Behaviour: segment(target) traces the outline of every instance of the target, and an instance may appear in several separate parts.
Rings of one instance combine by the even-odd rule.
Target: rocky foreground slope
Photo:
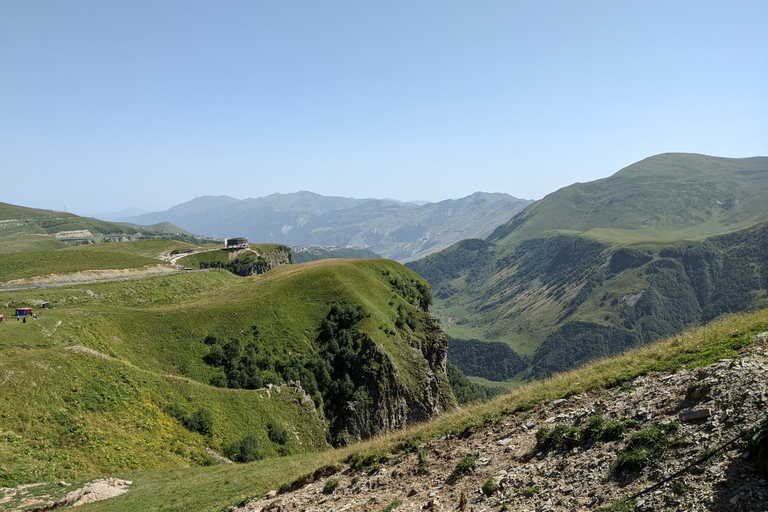
[[[387,460],[371,460],[327,474],[291,492],[271,492],[267,498],[247,503],[237,511],[322,511],[327,512],[436,510],[511,511],[608,510],[768,511],[768,483],[757,472],[740,439],[728,444],[756,423],[768,404],[768,333],[763,333],[734,360],[721,360],[709,366],[678,372],[670,375],[648,374],[619,389],[604,390],[542,404],[527,412],[505,417],[484,427],[432,440],[407,454]],[[559,424],[585,431],[598,415],[608,424],[625,426],[628,430],[621,440],[603,440],[567,448],[568,439],[546,450],[537,440],[543,426],[553,431]],[[643,469],[616,469],[620,455],[627,452],[632,436],[641,432],[655,432],[663,447]],[[635,498],[635,508],[620,506],[617,501],[637,494],[682,471],[679,475]],[[715,453],[709,460],[692,465],[704,455]],[[579,437],[570,429],[572,439]]]

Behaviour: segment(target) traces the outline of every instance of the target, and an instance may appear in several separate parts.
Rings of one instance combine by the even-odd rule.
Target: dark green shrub
[[[228,387],[228,381],[226,376],[223,372],[219,372],[212,375],[210,381],[210,385],[215,387],[224,388]]]
[[[182,422],[188,430],[200,433],[202,435],[209,437],[213,435],[214,431],[214,421],[211,411],[203,407],[199,409],[187,419]]]
[[[605,422],[601,414],[590,417],[589,423],[580,431],[579,438],[580,445],[585,446],[591,445],[600,440],[603,434],[603,429],[605,425]]]
[[[251,434],[246,436],[240,440],[230,445],[225,445],[224,450],[225,454],[230,458],[238,462],[249,462],[262,459],[263,457],[259,449],[259,443],[257,437]]]
[[[325,494],[332,494],[339,484],[339,479],[328,479],[324,485],[322,492]]]
[[[535,435],[539,448],[545,451],[555,449],[562,447],[569,449],[579,445],[580,431],[578,427],[569,426],[562,424],[558,424],[552,429],[545,427],[541,427]]]
[[[476,461],[475,457],[471,456],[464,456],[457,464],[454,470],[453,475],[457,477],[468,474],[472,472],[477,468]]]
[[[269,423],[267,429],[268,427],[268,436],[271,441],[279,445],[284,445],[288,443],[290,439],[288,432],[285,428],[280,425],[273,423]]]
[[[755,467],[762,476],[768,476],[768,414],[764,414],[759,423],[746,433],[744,446],[749,450],[754,461]]]
[[[175,403],[171,403],[166,405],[164,409],[165,413],[183,423],[188,417],[187,413],[182,407]]]
[[[609,441],[617,441],[623,439],[627,431],[627,424],[617,419],[612,419],[605,424],[601,436],[601,440],[608,442]]]
[[[498,491],[499,487],[493,477],[489,477],[482,486],[481,489],[484,494],[489,497]]]
[[[614,466],[614,470],[619,471],[638,471],[655,461],[660,460],[667,452],[669,445],[669,441],[665,432],[656,427],[652,427],[634,433],[630,438],[624,451],[620,453]]]
[[[164,408],[164,412],[170,416],[178,420],[184,427],[193,432],[196,432],[208,437],[212,436],[214,432],[214,421],[211,411],[204,407],[199,409],[190,416],[182,407],[175,403],[170,403]]]

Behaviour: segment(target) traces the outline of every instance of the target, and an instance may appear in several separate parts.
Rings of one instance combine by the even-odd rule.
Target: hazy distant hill
[[[768,157],[732,159],[690,154],[663,154],[640,161],[605,179],[565,187],[536,202],[493,232],[486,240],[465,240],[441,252],[407,265],[429,280],[436,300],[433,310],[448,334],[454,338],[505,342],[529,361],[530,369],[517,377],[546,374],[671,333],[724,314],[768,304]],[[483,354],[472,353],[479,361]]]
[[[141,224],[152,224],[163,221],[170,222],[192,232],[220,238],[246,235],[254,244],[271,242],[295,246],[321,245],[326,246],[353,246],[370,250],[386,258],[404,261],[416,259],[446,247],[464,238],[487,236],[495,227],[511,218],[531,202],[500,193],[476,193],[461,199],[422,204],[373,199],[359,199],[323,196],[309,192],[300,192],[291,194],[275,194],[260,198],[239,200],[226,196],[204,196],[176,206],[164,212],[151,213],[123,220]]]

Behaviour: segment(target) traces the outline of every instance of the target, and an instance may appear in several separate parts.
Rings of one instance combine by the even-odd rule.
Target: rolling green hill
[[[768,300],[768,158],[729,159],[685,154],[665,154],[643,160],[605,179],[566,187],[535,203],[496,230],[487,240],[466,240],[408,266],[431,282],[435,299],[434,312],[448,335],[459,339],[506,343],[520,356],[527,358],[529,368],[515,375],[518,381],[579,365],[592,358],[643,343],[727,313],[763,306]],[[492,350],[481,342],[476,350]]]
[[[47,251],[76,245],[131,240],[164,238],[192,242],[199,242],[204,240],[169,223],[163,223],[150,226],[143,226],[131,224],[118,224],[91,218],[82,217],[69,213],[23,207],[6,203],[0,203],[0,254]]]
[[[492,233],[486,240],[502,245],[513,245],[528,238],[538,238],[556,233],[582,234],[607,244],[631,245],[658,242],[663,244],[680,240],[698,240],[744,228],[768,218],[768,156],[740,159],[721,158],[702,155],[672,153],[654,156],[627,167],[607,178],[587,183],[578,183],[561,189],[536,202]]]
[[[299,246],[292,249],[296,263],[302,263],[319,260],[319,259],[336,258],[369,259],[376,259],[382,257],[377,254],[367,249],[348,247],[309,247]]]
[[[17,307],[32,307],[38,318],[24,322],[13,318],[0,325],[0,431],[0,486],[139,469],[182,467],[215,464],[208,447],[237,460],[312,452],[392,430],[456,407],[445,373],[447,341],[427,311],[431,297],[427,284],[410,270],[390,260],[326,260],[299,265],[285,265],[264,274],[242,278],[223,270],[172,274],[132,280],[0,292],[0,312],[9,318]],[[124,264],[134,268],[185,243],[154,240],[77,247],[48,253],[29,253],[9,275],[48,275],[52,266],[62,269]]]

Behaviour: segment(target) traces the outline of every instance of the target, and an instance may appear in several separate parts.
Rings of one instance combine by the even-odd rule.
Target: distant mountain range
[[[687,327],[729,313],[768,305],[768,157],[736,159],[677,153],[653,156],[623,169],[608,178],[562,188],[531,205],[483,239],[464,240],[446,249],[407,265],[429,281],[436,301],[433,310],[449,336],[460,339],[507,343],[523,360],[515,356],[501,366],[499,346],[489,343],[460,346],[473,361],[492,360],[495,366],[482,374],[463,366],[465,372],[490,378],[506,367],[504,378],[542,376],[581,364],[591,359],[682,331]]]
[[[163,211],[119,219],[141,225],[169,222],[195,234],[221,238],[240,236],[248,237],[252,243],[278,243],[294,246],[352,246],[367,249],[384,257],[403,262],[414,260],[445,248],[463,239],[487,236],[497,227],[511,218],[533,201],[515,198],[507,194],[478,192],[461,199],[442,201],[438,203],[405,203],[391,200],[350,198],[319,195],[311,192],[299,192],[288,194],[275,194],[264,197],[239,200],[228,196],[203,196]]]

